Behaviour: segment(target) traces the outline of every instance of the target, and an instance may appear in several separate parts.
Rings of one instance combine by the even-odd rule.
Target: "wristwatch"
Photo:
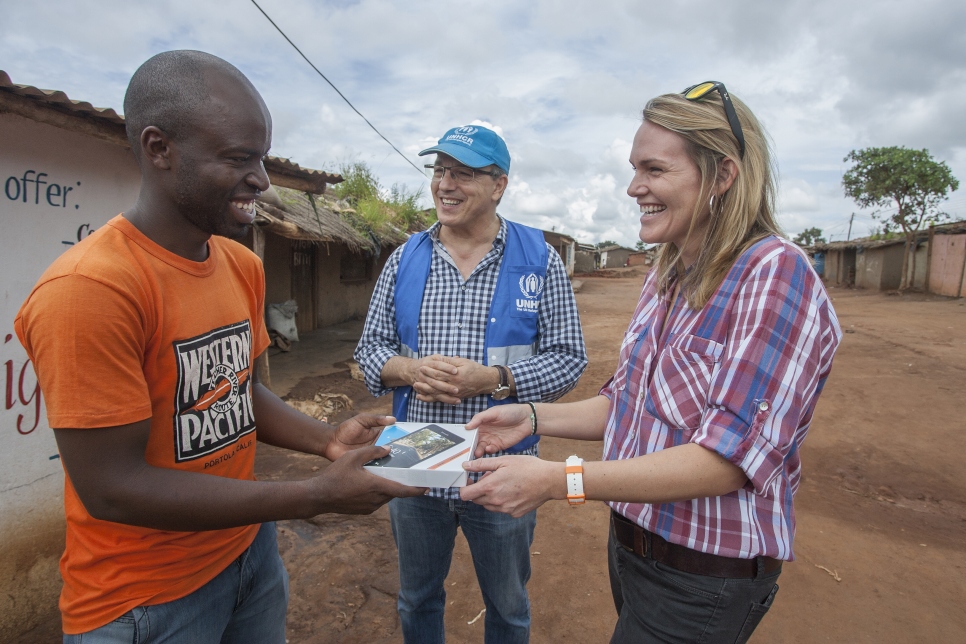
[[[498,371],[500,376],[500,382],[498,387],[490,393],[491,397],[495,400],[504,400],[510,395],[509,378],[509,373],[507,367],[500,365],[494,365]]]
[[[584,504],[586,499],[584,492],[583,481],[583,460],[576,455],[572,455],[566,459],[565,466],[568,492],[567,497],[568,502],[572,505],[577,505]]]

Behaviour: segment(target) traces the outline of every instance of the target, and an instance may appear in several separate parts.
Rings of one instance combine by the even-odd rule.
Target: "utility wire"
[[[355,112],[368,124],[370,128],[406,161],[411,166],[419,173],[421,177],[425,180],[426,176],[423,170],[414,164],[361,113],[349,100],[312,62],[258,4],[255,0],[250,0],[272,25],[311,67],[322,79],[326,81],[349,106]]]

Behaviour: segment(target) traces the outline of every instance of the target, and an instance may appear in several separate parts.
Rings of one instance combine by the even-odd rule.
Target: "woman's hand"
[[[474,416],[465,426],[468,430],[478,429],[477,447],[474,455],[479,458],[486,454],[492,454],[513,446],[531,435],[532,428],[530,419],[531,409],[528,404],[511,404],[494,406]]]
[[[537,508],[548,500],[566,497],[566,476],[564,464],[542,460],[536,457],[511,455],[470,461],[463,465],[468,472],[487,472],[478,482],[461,488],[460,495],[463,501],[471,501],[491,511],[499,511],[518,518]]]
[[[383,428],[394,423],[396,418],[389,416],[365,414],[361,414],[345,421],[338,426],[333,433],[331,439],[326,446],[324,456],[328,459],[334,461],[349,451],[369,446],[375,443]]]

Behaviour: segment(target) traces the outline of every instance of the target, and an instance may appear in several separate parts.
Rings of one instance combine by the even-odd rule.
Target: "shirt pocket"
[[[652,379],[647,388],[645,410],[672,428],[684,430],[694,430],[698,428],[707,405],[708,395],[712,378],[723,351],[723,345],[707,339],[691,335],[682,335],[671,339],[658,356]]]

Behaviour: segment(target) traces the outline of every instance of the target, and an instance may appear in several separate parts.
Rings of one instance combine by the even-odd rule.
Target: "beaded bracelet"
[[[534,403],[527,401],[527,403],[530,407],[532,412],[530,416],[531,426],[531,436],[537,435],[537,419],[535,407]]]

